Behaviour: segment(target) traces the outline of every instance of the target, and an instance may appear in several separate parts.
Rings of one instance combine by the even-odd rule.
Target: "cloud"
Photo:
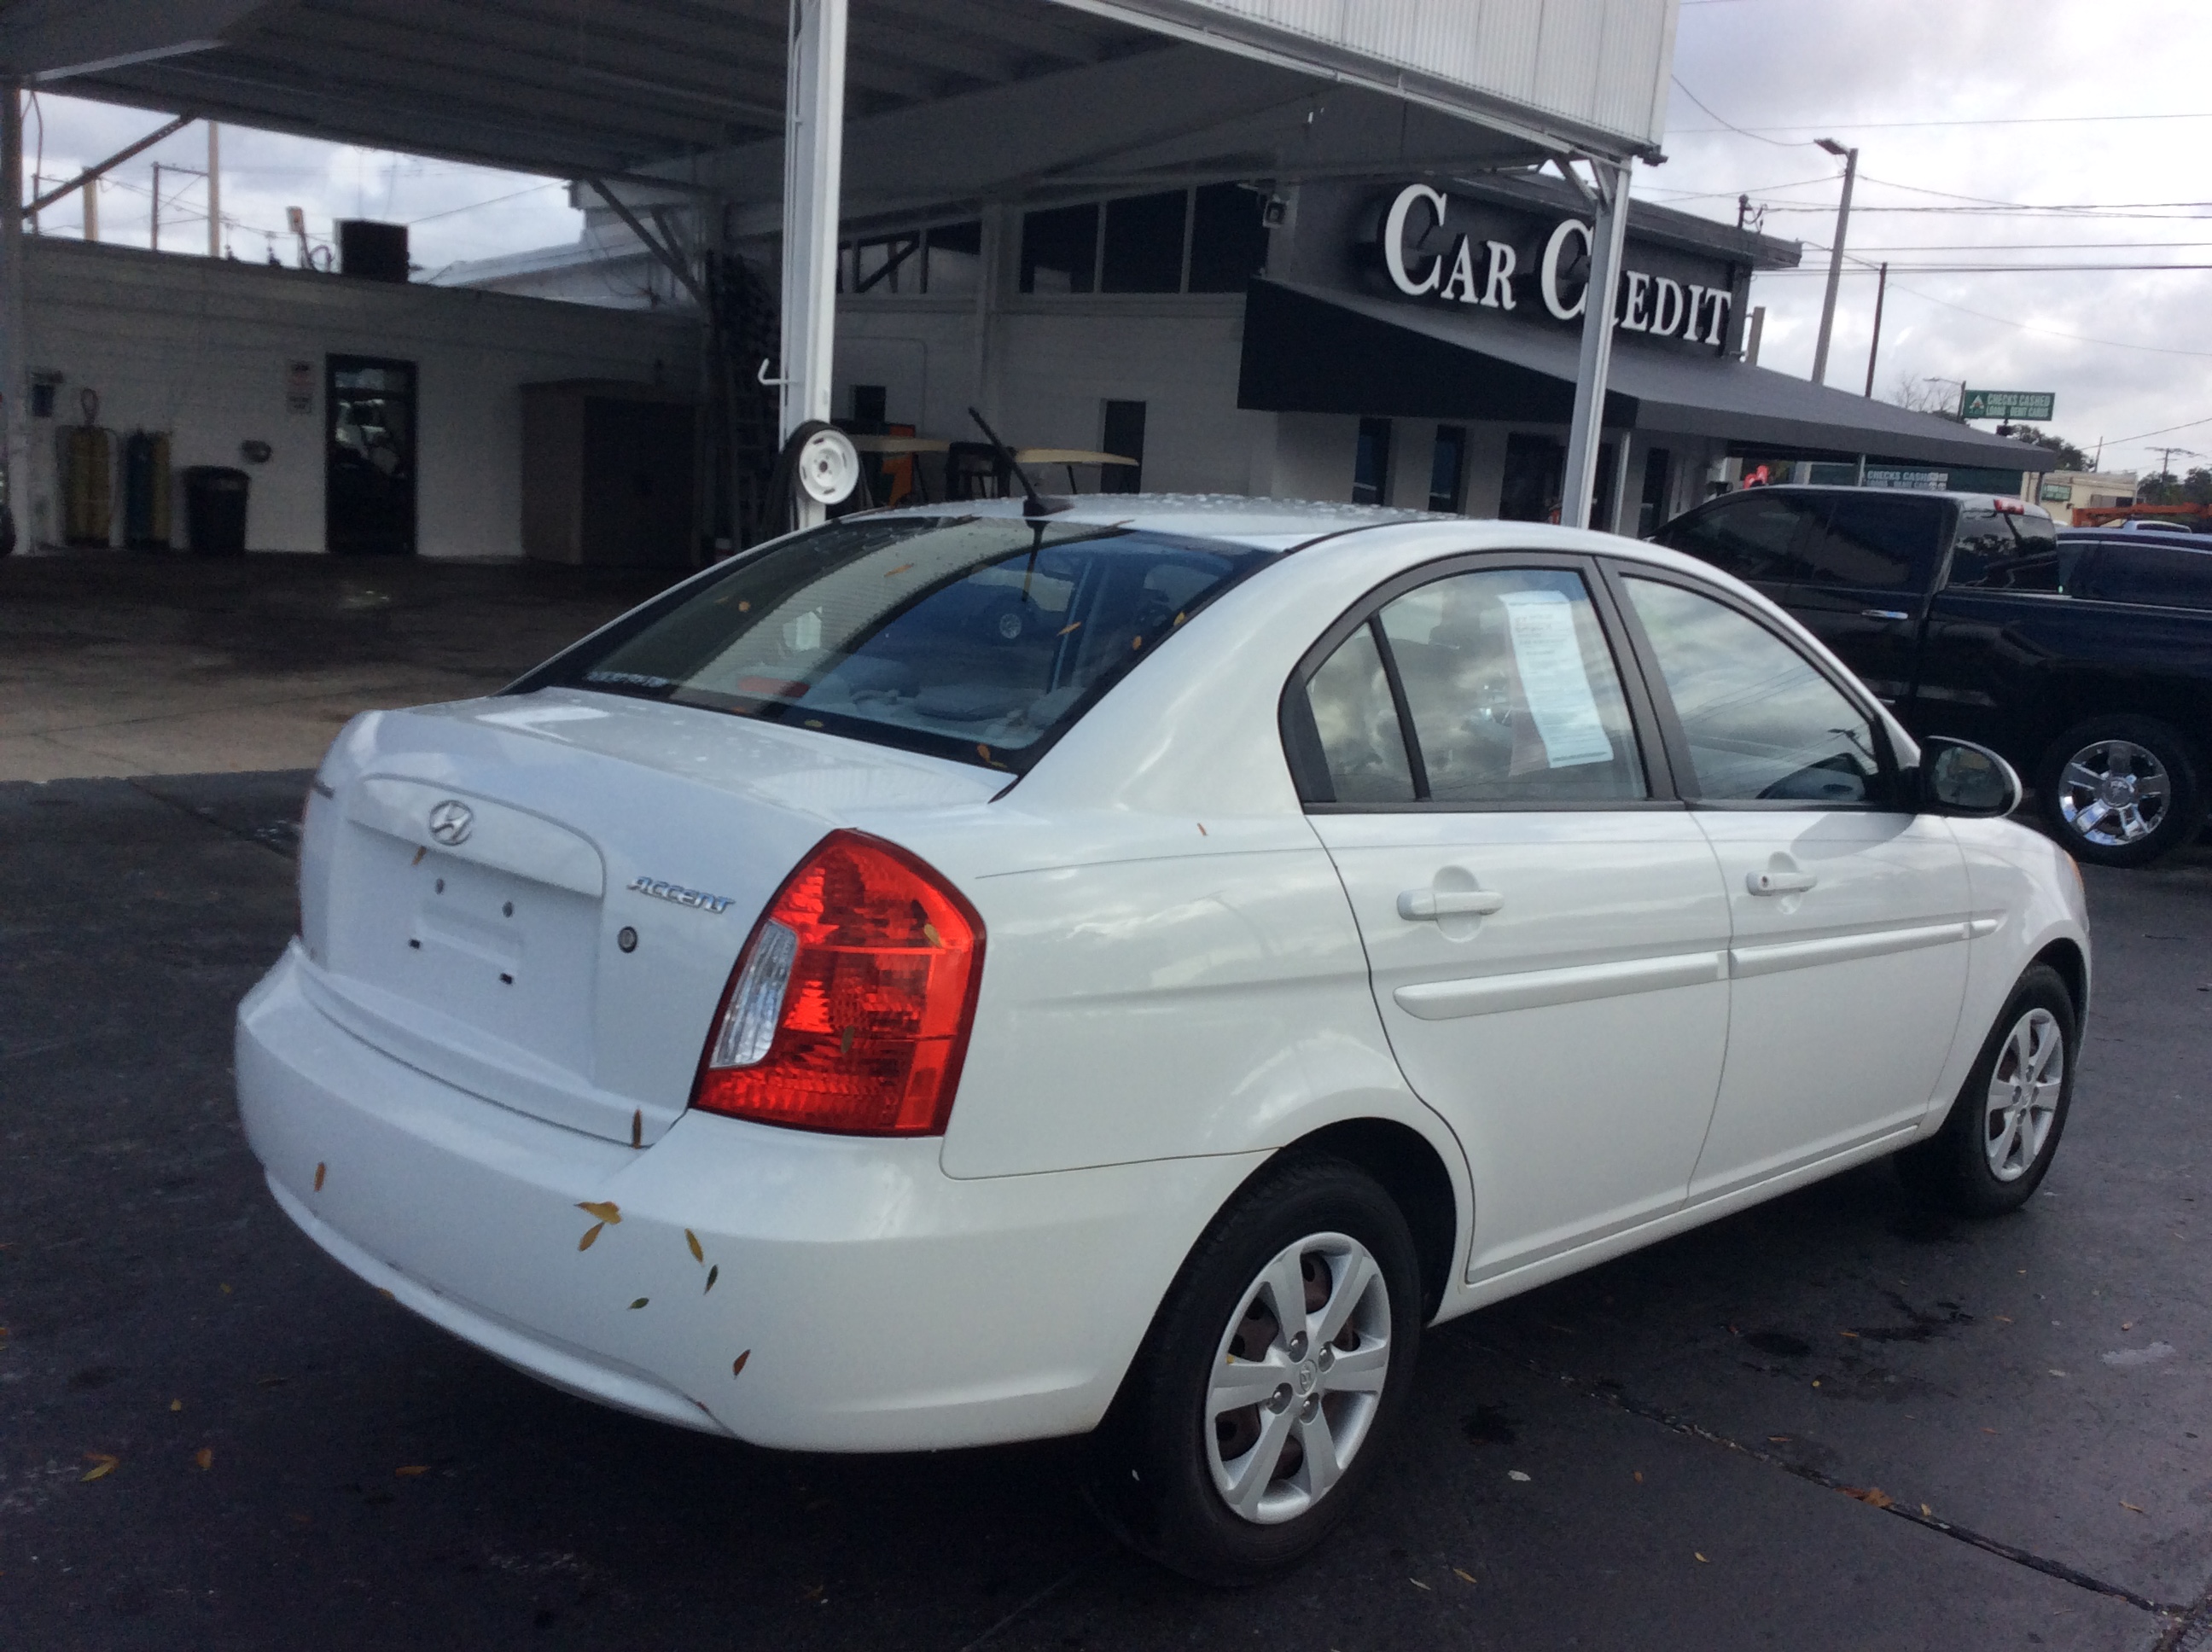
[[[2085,116],[2212,113],[2198,65],[2212,39],[2212,10],[2196,0],[2140,0],[2121,15],[2089,0],[1957,0],[1943,5],[1862,0],[1684,0],[1675,75],[1721,118],[1759,136],[1725,131],[1678,89],[1671,104],[1665,168],[1638,172],[1638,193],[1731,220],[1739,190],[1767,204],[1766,230],[1808,242],[1805,273],[1760,276],[1753,301],[1769,308],[1761,364],[1803,374],[1813,356],[1841,166],[1809,143],[1820,135],[1860,147],[1862,168],[1847,250],[1893,265],[1883,324],[1877,394],[1906,377],[1936,376],[2057,392],[2056,428],[2086,446],[2212,415],[2212,270],[1973,274],[1908,273],[1908,264],[2212,263],[2212,203],[2200,161],[2212,119],[2085,120]],[[1831,353],[1830,383],[1863,388],[1875,291],[1872,270],[1847,264]],[[2098,215],[2001,216],[1928,191],[1999,203],[2197,203],[2184,208]],[[2132,469],[2155,463],[2143,441],[2107,446],[2106,463]],[[2212,449],[2212,422],[2171,437]]]

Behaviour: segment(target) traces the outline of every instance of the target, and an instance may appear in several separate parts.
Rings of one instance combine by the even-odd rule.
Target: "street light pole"
[[[1885,260],[1880,266],[1877,292],[1877,301],[1874,317],[1873,337],[1870,344],[1864,396],[1870,399],[1874,395],[1875,372],[1884,310],[1888,264]]]
[[[1831,138],[1815,140],[1820,148],[1845,160],[1845,168],[1811,380],[1818,385],[1825,382],[1854,185],[1858,151],[1856,148],[1846,149]]]

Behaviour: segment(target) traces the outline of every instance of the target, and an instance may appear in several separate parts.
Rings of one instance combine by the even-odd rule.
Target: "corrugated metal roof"
[[[339,140],[572,177],[623,175],[781,136],[787,0],[10,0],[0,8],[0,64],[82,96]],[[1222,47],[1206,55],[1297,74],[1311,88],[1347,86],[1481,123],[1467,130],[1471,158],[1565,145],[1626,154],[1655,140],[1675,0],[851,0],[847,106],[851,120],[957,105],[975,94],[1097,69],[1133,56]],[[1208,111],[1140,103],[1121,112],[1125,142],[1206,124]]]

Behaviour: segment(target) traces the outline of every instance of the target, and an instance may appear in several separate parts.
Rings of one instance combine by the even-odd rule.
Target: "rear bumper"
[[[279,1203],[304,1231],[348,1268],[445,1329],[559,1388],[652,1418],[784,1449],[891,1450],[969,1446],[1084,1431],[1102,1417],[1173,1275],[1208,1219],[1264,1156],[1239,1154],[965,1181],[942,1174],[937,1139],[866,1140],[800,1133],[688,1113],[651,1147],[635,1151],[486,1102],[393,1060],[337,1026],[302,995],[293,952],[246,998],[237,1019],[237,1074],[243,1124]],[[580,1202],[612,1201],[621,1214],[579,1248],[596,1223]]]

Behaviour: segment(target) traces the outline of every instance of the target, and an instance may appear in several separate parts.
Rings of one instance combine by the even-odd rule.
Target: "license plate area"
[[[406,841],[349,822],[331,929],[331,969],[471,1026],[588,1078],[592,1065],[593,969],[601,902],[573,891]]]

